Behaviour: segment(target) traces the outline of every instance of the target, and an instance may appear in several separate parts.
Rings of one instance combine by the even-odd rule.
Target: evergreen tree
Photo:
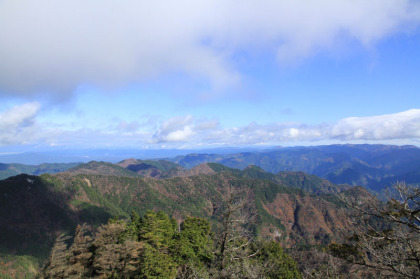
[[[140,263],[139,278],[146,279],[168,279],[175,278],[177,273],[177,266],[169,254],[163,253],[151,245],[146,243],[142,252],[140,259]]]
[[[131,218],[130,222],[127,222],[126,228],[126,232],[122,235],[123,240],[128,238],[137,241],[139,237],[139,231],[141,223],[141,217],[134,211],[132,211]]]
[[[83,224],[82,226],[78,225],[75,232],[75,236],[72,244],[69,249],[69,266],[66,272],[66,278],[77,278],[90,277],[91,273],[91,269],[93,254],[90,250],[90,246],[92,241],[91,237],[87,235],[87,225]]]
[[[156,213],[152,211],[148,211],[140,221],[139,234],[139,241],[143,241],[147,243],[153,247],[166,252],[166,251],[170,245],[174,235],[176,231],[176,221],[170,219],[164,212],[160,212]]]
[[[213,247],[211,224],[203,218],[187,217],[181,225],[180,231],[176,231],[176,221],[161,211],[157,213],[150,211],[142,218],[133,213],[131,222],[112,220],[107,224],[100,227],[91,239],[87,232],[86,224],[77,227],[72,245],[67,249],[66,241],[69,237],[59,236],[52,250],[48,263],[43,270],[43,278],[138,278],[142,279],[201,278],[276,278],[299,279],[300,275],[293,260],[285,254],[277,242],[255,242],[241,234],[235,221],[238,217],[239,205],[235,202],[227,207],[228,211],[225,227],[229,231],[222,231],[220,240],[217,245]]]
[[[56,240],[52,249],[48,260],[46,265],[44,266],[43,271],[44,278],[65,278],[66,271],[69,265],[68,260],[69,252],[68,254],[66,241],[71,238],[70,236],[66,236],[62,233]]]
[[[191,217],[187,217],[181,225],[180,228],[180,232],[176,234],[174,244],[171,250],[176,261],[181,265],[189,263],[195,265],[201,265],[201,263],[208,263],[212,258],[212,250],[213,242],[211,238],[212,234],[210,223],[206,220],[202,218]]]
[[[256,248],[259,252],[256,258],[259,265],[261,266],[262,274],[261,274],[263,278],[272,279],[276,278],[281,279],[298,279],[302,278],[297,266],[296,262],[288,255],[284,252],[281,246],[278,242],[272,241],[263,241],[258,244]]]

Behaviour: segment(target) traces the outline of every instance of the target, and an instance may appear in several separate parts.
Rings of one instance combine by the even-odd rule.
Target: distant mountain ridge
[[[302,172],[324,178],[336,184],[360,185],[379,192],[397,181],[406,181],[407,183],[420,185],[420,148],[412,146],[376,145],[361,144],[363,145],[333,145],[302,147],[295,147],[279,148],[261,151],[243,152],[228,154],[204,154],[195,153],[163,159],[144,160],[138,159],[126,159],[115,164],[108,163],[108,167],[102,166],[103,172],[108,171],[117,175],[152,177],[158,179],[190,175],[200,173],[195,167],[205,163],[216,163],[232,169],[244,170],[251,165],[258,167],[267,172],[266,174],[258,173],[269,178],[270,174],[277,174],[281,172]],[[18,164],[0,164],[0,179],[23,173],[38,175],[44,173],[53,173],[65,171],[81,163],[71,163],[69,164],[45,164],[34,166]],[[85,172],[89,171],[82,166]],[[221,169],[220,165],[216,168]]]
[[[397,181],[406,180],[413,184],[420,184],[420,148],[413,146],[371,145],[327,145],[324,146],[283,148],[258,152],[245,152],[225,155],[215,154],[192,154],[166,159],[188,168],[193,167],[202,163],[215,162],[232,168],[243,169],[251,165],[255,165],[271,173],[276,173],[284,171],[300,171],[327,179],[337,184],[361,185],[379,191]]]
[[[59,172],[65,171],[76,166],[81,163],[45,163],[38,165],[11,164],[6,164],[0,163],[0,180],[9,177],[24,173],[34,175],[40,175],[45,173],[49,173],[51,174]]]

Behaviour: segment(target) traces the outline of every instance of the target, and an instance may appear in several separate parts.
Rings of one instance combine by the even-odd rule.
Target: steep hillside
[[[104,197],[95,193],[89,189],[89,181],[84,179],[73,179],[71,175],[63,174],[59,178],[48,174],[40,176],[33,176],[23,174],[0,181],[0,252],[15,251],[23,252],[41,258],[48,254],[49,248],[56,236],[64,231],[68,233],[72,232],[76,224],[86,222],[95,225],[105,222],[112,216],[127,217],[127,213],[123,211],[116,205],[111,203]]]
[[[254,230],[267,233],[264,227],[269,227],[280,232],[283,241],[290,244],[304,236],[304,242],[314,244],[323,242],[318,234],[327,235],[336,230],[332,224],[340,222],[331,222],[328,230],[323,227],[316,227],[323,222],[308,225],[314,228],[311,234],[301,229],[307,226],[305,219],[300,220],[295,214],[307,211],[321,218],[330,218],[324,216],[336,216],[339,209],[336,203],[331,203],[330,198],[321,193],[317,196],[312,196],[297,188],[303,188],[299,185],[288,182],[277,183],[269,180],[244,177],[226,171],[215,173],[208,165],[204,165],[205,170],[210,173],[165,179],[153,179],[136,177],[67,172],[54,175],[44,175],[39,178],[40,189],[59,189],[58,193],[66,197],[64,205],[68,204],[68,208],[72,214],[72,220],[79,220],[97,223],[109,216],[125,216],[133,210],[143,214],[147,209],[162,210],[180,219],[190,215],[205,217],[217,221],[221,214],[228,193],[233,190],[239,193],[246,193],[251,207],[255,209],[258,217],[253,224]],[[282,214],[275,213],[281,204],[287,205],[295,210],[287,210]],[[291,228],[286,226],[293,219],[296,224]],[[299,206],[304,203],[314,205],[310,206]],[[282,199],[282,204],[278,203],[276,199]],[[324,209],[315,211],[319,207]],[[101,217],[95,219],[96,214]]]
[[[89,180],[70,179],[76,175],[62,174],[67,177],[66,182],[60,178],[47,174],[36,176],[23,174],[0,181],[0,260],[3,264],[0,268],[1,278],[33,278],[40,264],[45,261],[56,238],[60,233],[72,234],[77,224],[87,223],[96,226],[107,222],[109,218],[116,216],[127,218],[128,214],[119,207],[89,188]]]
[[[340,237],[339,232],[351,228],[346,220],[343,207],[336,198],[321,191],[313,191],[317,195],[312,195],[302,190],[308,185],[318,185],[306,189],[325,189],[324,180],[312,178],[309,184],[305,182],[307,175],[300,173],[289,173],[286,179],[279,175],[273,175],[253,166],[241,171],[216,164],[204,164],[194,169],[185,171],[184,175],[165,179],[145,178],[120,166],[101,162],[91,162],[69,171],[52,175],[46,174],[39,176],[20,175],[0,181],[0,258],[5,259],[4,255],[23,255],[34,256],[39,261],[43,261],[56,236],[62,232],[72,233],[76,224],[86,223],[97,226],[112,217],[127,218],[133,210],[143,215],[147,210],[161,210],[181,220],[188,216],[204,217],[210,220],[215,229],[219,228],[221,219],[229,196],[233,195],[237,199],[243,199],[246,205],[246,212],[256,217],[249,219],[247,227],[252,233],[268,236],[276,239],[288,247],[302,247],[306,245],[322,245]],[[113,175],[120,172],[124,175]]]
[[[44,257],[48,254],[49,248],[53,240],[60,231],[71,229],[78,223],[69,206],[71,195],[68,191],[63,192],[48,183],[39,177],[22,174],[18,176],[8,178],[0,181],[0,248],[2,253],[13,251],[23,251],[28,254],[38,257]]]

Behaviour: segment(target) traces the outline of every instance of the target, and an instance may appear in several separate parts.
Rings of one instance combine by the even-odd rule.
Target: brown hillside
[[[186,171],[182,174],[179,176],[183,176],[185,177],[197,175],[203,174],[207,175],[208,174],[212,174],[216,172],[206,163],[203,163]]]
[[[285,232],[288,237],[286,242],[288,246],[301,242],[308,242],[308,244],[327,244],[333,239],[339,236],[340,232],[348,229],[350,225],[347,220],[343,209],[325,200],[320,197],[292,195],[287,193],[278,193],[273,202],[263,204],[265,210],[272,216],[281,221],[285,228]],[[277,236],[275,234],[271,236]]]

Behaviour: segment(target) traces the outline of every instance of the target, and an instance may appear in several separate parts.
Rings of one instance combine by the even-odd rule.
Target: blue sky
[[[122,1],[76,0],[50,1],[0,0],[0,153],[67,148],[201,148],[227,146],[281,146],[353,143],[420,144],[420,2],[405,0],[357,0],[277,1],[231,0]]]

